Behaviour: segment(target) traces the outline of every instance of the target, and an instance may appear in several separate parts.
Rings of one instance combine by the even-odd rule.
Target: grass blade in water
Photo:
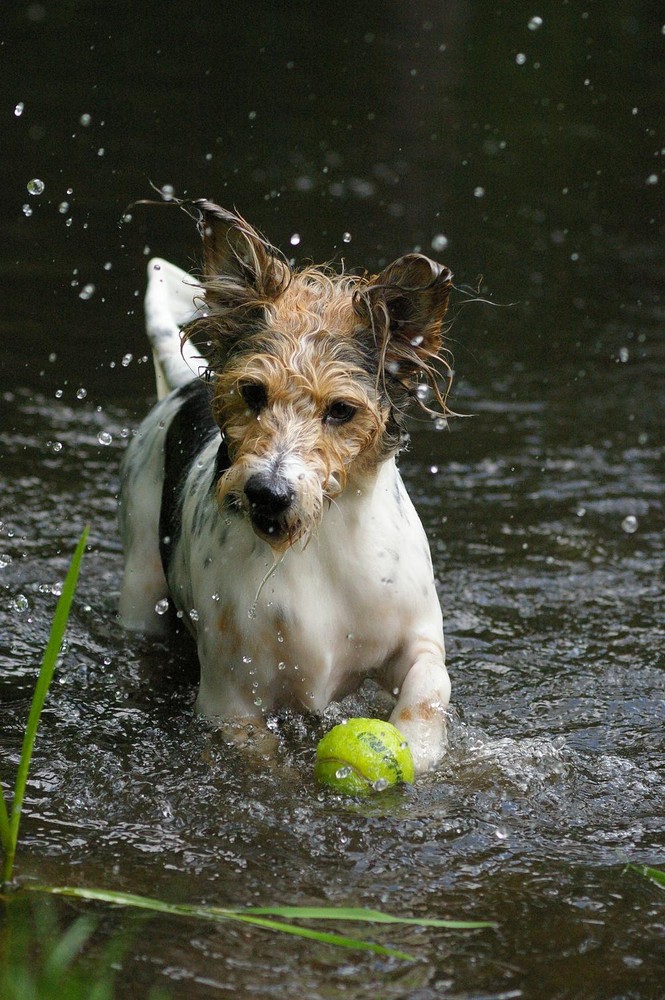
[[[66,628],[75,591],[81,562],[90,528],[86,527],[80,538],[70,565],[56,609],[36,685],[24,737],[22,750],[15,785],[12,806],[7,829],[3,838],[4,861],[2,873],[2,882],[10,882],[12,875],[22,806],[26,788],[30,764],[38,727],[45,699],[48,692]],[[0,820],[0,828],[3,828],[3,820]]]
[[[454,920],[434,918],[410,918],[397,916],[370,909],[350,907],[315,907],[285,906],[283,907],[257,907],[245,908],[236,912],[249,915],[262,915],[302,919],[321,919],[390,924],[404,924],[416,926],[455,929],[473,929],[495,927],[494,923],[487,921]]]
[[[644,865],[638,865],[630,864],[628,868],[641,874],[661,887],[665,889],[665,871]]]
[[[165,914],[217,921],[223,920],[247,923],[265,929],[298,936],[343,948],[370,951],[378,954],[414,962],[416,957],[390,947],[329,932],[318,931],[247,913],[243,910],[191,904],[181,904],[117,891],[63,886],[58,887],[26,885],[27,890],[103,902],[123,906],[139,908]]]

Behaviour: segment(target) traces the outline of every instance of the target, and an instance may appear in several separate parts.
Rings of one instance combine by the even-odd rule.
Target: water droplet
[[[29,608],[29,602],[27,598],[24,594],[17,594],[13,600],[11,605],[13,609],[19,613],[25,613]]]
[[[623,520],[621,526],[623,531],[629,534],[633,534],[637,531],[639,526],[637,517],[633,515],[627,515]]]
[[[624,346],[619,349],[618,358],[621,363],[626,363],[629,359],[629,351],[627,347]]]
[[[431,244],[432,248],[436,251],[442,251],[446,249],[448,245],[449,241],[447,237],[441,233],[436,235],[432,239]]]
[[[350,776],[351,772],[351,766],[345,765],[337,770],[335,773],[335,777],[341,780],[346,778]]]
[[[123,357],[121,362],[123,367],[128,367],[132,360],[133,360],[133,355],[130,353],[126,353]]]
[[[516,65],[524,65],[528,59],[524,53],[518,53],[515,58]]]
[[[440,431],[448,429],[448,422],[446,418],[438,417],[434,419],[433,423],[435,431]]]
[[[483,198],[485,194],[485,190],[483,186],[478,186],[474,188],[474,197],[479,198]]]
[[[58,210],[60,214],[66,214],[69,210],[69,203],[66,201],[62,201],[58,206]]]
[[[22,211],[25,216],[29,217],[33,214],[33,210],[31,206],[25,203],[22,207]]]
[[[0,569],[3,569],[10,565],[12,561],[12,557],[8,554],[4,553],[0,555]]]
[[[286,667],[286,663],[284,661],[280,661],[277,666],[277,667],[279,671],[283,671]]]
[[[62,398],[63,394],[63,390],[61,389],[57,389],[54,394],[55,398],[59,399]]]
[[[80,400],[82,400],[86,398],[87,394],[87,390],[84,388],[79,388],[76,392],[76,398]]]
[[[647,177],[645,182],[648,186],[652,186],[657,184],[659,179],[657,174],[653,173]]]
[[[439,467],[437,465],[434,465],[430,466],[429,470],[432,475],[436,475],[439,471]]]
[[[92,119],[90,114],[85,113],[80,116],[79,121],[82,127],[87,127],[90,125]]]
[[[257,696],[254,700],[254,705],[258,707],[262,706],[262,701],[261,697]]]
[[[42,180],[37,178],[32,178],[27,184],[27,189],[29,194],[33,196],[38,196],[42,194],[45,189],[45,185]]]
[[[88,300],[94,295],[95,291],[95,285],[91,283],[87,283],[81,290],[79,294],[79,298],[83,300]]]
[[[163,184],[160,190],[162,197],[165,201],[169,201],[173,200],[175,192],[173,185],[169,184]]]
[[[19,117],[22,115],[25,108],[25,105],[23,101],[21,101],[16,104],[14,111],[14,116]]]
[[[283,643],[284,641],[284,637],[281,631],[277,631],[276,638],[279,643]]]
[[[169,606],[169,602],[168,598],[161,598],[155,605],[154,609],[157,614],[161,616],[165,614],[168,610]]]
[[[62,450],[63,446],[62,442],[56,441],[47,441],[46,448],[54,453],[58,453]]]
[[[528,29],[532,31],[536,31],[540,29],[543,25],[543,18],[539,16],[534,16],[529,19],[528,25]]]
[[[189,617],[191,621],[196,622],[199,620],[199,614],[197,610],[193,608],[192,608],[189,613]]]
[[[344,232],[342,236],[342,240],[345,244],[349,244],[352,240],[352,236],[350,232],[346,231],[347,232]]]
[[[113,439],[111,434],[106,431],[100,431],[97,436],[97,439],[99,443],[105,446],[109,446],[112,442]]]
[[[374,782],[372,786],[375,791],[381,791],[388,787],[388,781],[384,778],[379,778]]]
[[[295,246],[299,245],[301,241],[301,237],[298,233],[294,233],[290,238],[290,244],[294,246]]]
[[[416,347],[420,346],[424,342],[424,338],[422,335],[418,335],[413,337],[410,341],[411,346]]]
[[[252,657],[248,655],[243,655],[242,657],[242,661],[244,664],[248,664],[252,663]]]

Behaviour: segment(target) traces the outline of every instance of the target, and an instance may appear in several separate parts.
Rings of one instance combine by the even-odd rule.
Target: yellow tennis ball
[[[336,726],[322,738],[317,747],[314,775],[318,781],[339,792],[356,795],[379,790],[404,782],[411,783],[414,779],[414,767],[411,752],[403,736],[392,724],[374,719],[354,718]]]

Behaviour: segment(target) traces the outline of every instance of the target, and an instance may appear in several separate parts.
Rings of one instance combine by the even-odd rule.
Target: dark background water
[[[1,275],[0,358],[0,666],[2,778],[11,781],[32,686],[66,563],[84,523],[93,529],[68,642],[40,732],[23,829],[18,876],[155,893],[172,899],[226,903],[355,903],[411,915],[494,918],[499,929],[465,936],[421,931],[373,934],[419,954],[415,967],[261,935],[157,919],[137,931],[120,973],[119,996],[144,996],[155,981],[178,997],[500,997],[661,998],[665,993],[663,891],[623,869],[626,860],[663,866],[664,466],[663,158],[665,154],[665,14],[657,2],[438,3],[193,5],[176,2],[103,4],[63,1],[4,5],[0,25]],[[309,776],[319,725],[283,719],[284,770],[263,774],[190,714],[194,685],[187,649],[144,642],[120,633],[114,617],[122,564],[114,517],[118,462],[126,439],[154,393],[141,315],[145,263],[150,252],[193,267],[199,250],[191,221],[175,208],[127,207],[153,193],[150,184],[236,207],[278,245],[299,258],[374,269],[416,246],[453,267],[457,285],[450,336],[457,371],[453,405],[473,418],[453,421],[450,434],[419,428],[401,467],[430,535],[446,624],[454,702],[450,755],[436,774],[390,799],[359,806],[320,796]],[[371,690],[327,718],[381,708]],[[99,932],[112,934],[125,918],[113,913]],[[32,178],[44,182],[42,195],[27,192]]]

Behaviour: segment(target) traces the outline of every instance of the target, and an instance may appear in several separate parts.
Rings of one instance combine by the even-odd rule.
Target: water
[[[665,866],[663,684],[665,653],[662,272],[662,16],[651,5],[441,5],[388,6],[389,17],[355,9],[323,30],[314,11],[277,19],[270,5],[254,4],[252,21],[220,10],[204,24],[148,3],[139,14],[120,3],[99,19],[85,3],[11,13],[4,54],[14,87],[1,129],[14,180],[3,184],[3,335],[0,339],[0,739],[3,779],[13,775],[37,667],[74,542],[87,522],[93,526],[65,650],[42,722],[28,793],[17,870],[19,878],[114,888],[194,902],[368,905],[404,915],[494,919],[498,929],[467,934],[379,927],[366,935],[418,954],[415,966],[238,929],[156,918],[139,926],[122,911],[104,912],[99,941],[128,925],[134,934],[119,979],[119,996],[136,997],[158,982],[174,997],[409,997],[660,998],[665,980],[662,891],[624,868],[627,861]],[[150,197],[149,178],[167,195],[208,195],[237,208],[292,255],[374,268],[418,245],[452,266],[458,287],[450,336],[456,376],[450,430],[418,425],[400,467],[430,536],[446,629],[453,693],[449,754],[437,772],[411,787],[359,804],[322,794],[310,779],[316,740],[342,716],[385,712],[385,697],[370,687],[318,720],[287,715],[275,721],[281,764],[267,768],[191,715],[197,668],[185,640],[157,644],[123,634],[114,619],[122,563],[114,510],[119,458],[154,389],[140,312],[145,259],[155,252],[188,267],[195,249],[194,227],[176,208],[128,208],[136,198]],[[45,185],[23,213],[30,178]],[[464,289],[496,304],[465,303]]]

